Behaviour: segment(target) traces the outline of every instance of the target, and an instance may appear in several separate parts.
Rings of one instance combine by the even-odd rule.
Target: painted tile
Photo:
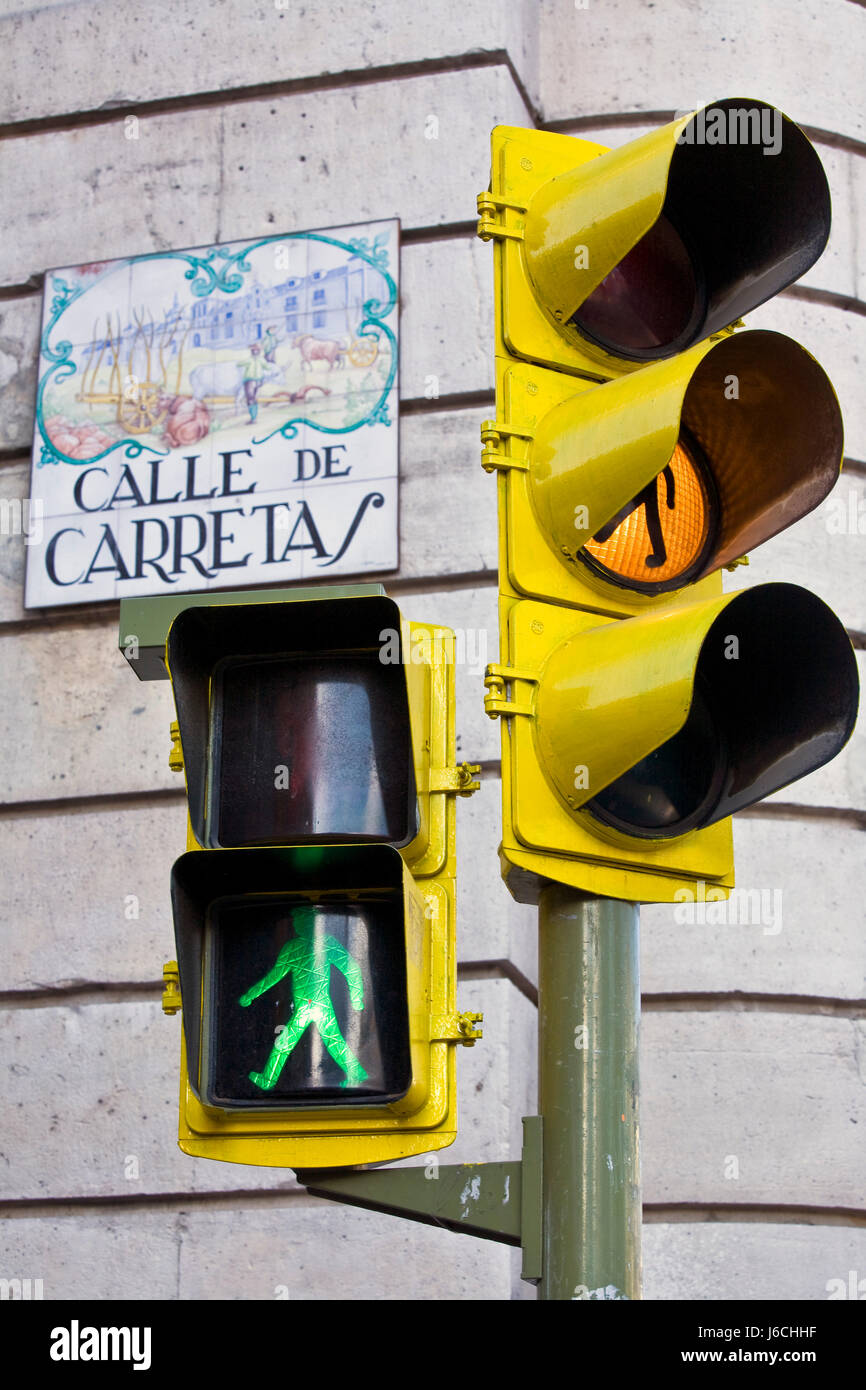
[[[59,269],[47,272],[30,498],[41,501],[45,520],[43,540],[28,547],[26,607],[99,601],[136,594],[198,590],[312,577],[386,571],[397,566],[399,222],[392,220]]]

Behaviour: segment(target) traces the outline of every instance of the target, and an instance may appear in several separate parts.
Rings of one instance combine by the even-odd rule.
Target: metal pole
[[[539,907],[539,1111],[543,1120],[543,1272],[538,1296],[549,1301],[589,1298],[640,1299],[641,1218],[638,1109],[639,969],[638,905],[612,899],[591,899],[556,883],[542,891]]]

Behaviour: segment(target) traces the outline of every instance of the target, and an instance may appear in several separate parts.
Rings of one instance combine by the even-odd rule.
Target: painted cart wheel
[[[136,384],[135,394],[121,398],[118,408],[118,421],[131,433],[140,433],[154,428],[167,412],[167,406],[160,406],[161,387],[151,381]]]
[[[354,338],[348,349],[349,360],[353,365],[361,367],[373,365],[378,355],[378,342],[370,336],[363,338]]]

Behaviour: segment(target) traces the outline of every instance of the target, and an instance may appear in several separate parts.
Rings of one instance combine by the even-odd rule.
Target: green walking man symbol
[[[285,1064],[307,1027],[315,1024],[330,1055],[347,1075],[340,1084],[342,1088],[359,1085],[368,1075],[343,1038],[330,995],[330,971],[332,964],[346,977],[352,1006],[360,1012],[364,1006],[364,989],[361,969],[345,947],[332,935],[315,932],[315,908],[307,907],[294,910],[293,922],[296,935],[283,946],[272,969],[240,997],[239,1004],[246,1007],[287,975],[292,973],[293,1011],[290,1021],[279,1033],[263,1072],[249,1072],[249,1078],[262,1090],[273,1090]]]

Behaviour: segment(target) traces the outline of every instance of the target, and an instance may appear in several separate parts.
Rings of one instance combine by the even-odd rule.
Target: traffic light
[[[720,572],[818,506],[834,485],[842,460],[842,420],[833,389],[821,367],[800,345],[778,333],[741,329],[740,317],[799,277],[819,257],[829,235],[830,205],[825,175],[810,142],[788,118],[763,102],[733,99],[697,111],[616,150],[545,132],[504,127],[493,131],[491,189],[479,196],[479,236],[494,241],[496,321],[496,419],[482,426],[482,465],[498,477],[501,665],[488,667],[486,710],[502,723],[503,873],[514,896],[535,903],[546,880],[630,901],[670,901],[702,879],[725,893],[733,886],[731,814],[828,762],[846,743],[856,718],[858,683],[852,647],[837,617],[807,589],[779,583],[723,595]]]
[[[382,1161],[445,1147],[456,1137],[454,1045],[475,1042],[477,1015],[456,1014],[454,795],[474,791],[470,767],[455,767],[454,638],[448,629],[406,622],[379,586],[359,586],[354,593],[273,601],[268,593],[204,597],[177,612],[168,630],[164,662],[173,687],[177,718],[172,764],[185,770],[189,814],[188,849],[174,865],[170,882],[177,949],[176,981],[183,1010],[179,1143],[188,1154],[244,1163],[313,1168]],[[175,1010],[178,992],[170,988],[165,1007]]]

